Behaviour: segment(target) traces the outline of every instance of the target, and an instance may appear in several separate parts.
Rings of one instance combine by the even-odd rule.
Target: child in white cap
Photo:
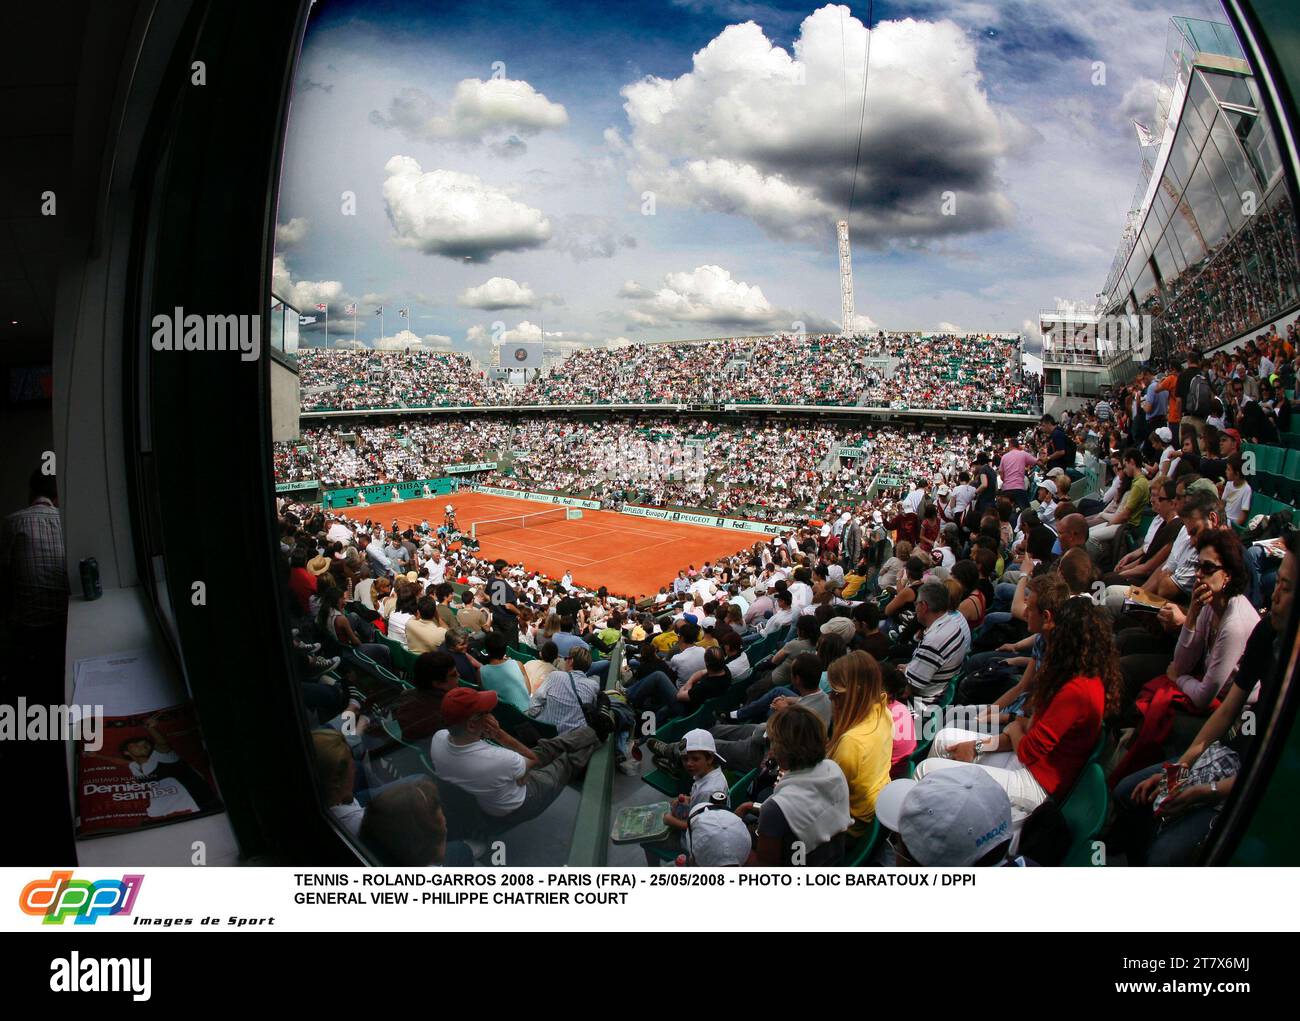
[[[680,795],[672,809],[664,815],[664,821],[673,831],[687,831],[689,812],[698,805],[709,803],[714,792],[720,792],[727,798],[729,791],[727,782],[720,764],[726,761],[717,753],[714,737],[708,730],[696,729],[685,734],[685,747],[682,753],[682,764],[693,780],[689,795]]]
[[[752,850],[752,837],[744,821],[727,808],[713,805],[698,805],[691,809],[684,841],[687,854],[687,864],[703,867],[731,867],[746,865]]]

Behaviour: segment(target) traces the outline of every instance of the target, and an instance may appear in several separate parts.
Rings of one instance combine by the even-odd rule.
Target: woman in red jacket
[[[1013,825],[1017,830],[1027,816],[1049,796],[1068,793],[1101,737],[1103,719],[1117,712],[1122,692],[1122,680],[1109,617],[1085,595],[1068,600],[1056,619],[1027,707],[1029,715],[1015,721],[998,735],[948,728],[937,733],[929,758],[917,768],[917,779],[932,769],[973,762],[988,770],[1007,792],[1013,806]]]

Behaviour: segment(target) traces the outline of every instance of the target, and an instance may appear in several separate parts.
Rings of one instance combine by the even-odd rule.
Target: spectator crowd
[[[647,860],[699,865],[931,865],[1184,864],[1196,862],[1278,704],[1274,673],[1300,567],[1293,509],[1257,512],[1255,458],[1295,436],[1290,395],[1300,367],[1293,328],[1262,333],[1229,353],[1182,352],[1083,408],[1017,433],[870,429],[780,421],[735,425],[688,416],[593,423],[536,418],[319,430],[276,457],[287,469],[358,480],[399,476],[508,447],[512,466],[492,476],[498,483],[730,509],[763,504],[790,527],[733,556],[683,568],[656,592],[613,594],[478,556],[474,544],[447,527],[394,532],[281,500],[282,549],[304,704],[316,724],[322,792],[340,821],[387,864],[481,863],[490,841],[545,815],[602,744],[611,742],[622,778],[677,785],[659,834],[643,843]],[[986,387],[960,353],[955,385]]]
[[[298,356],[305,411],[472,406],[624,404],[750,404],[859,406],[1000,412],[1017,411],[1034,406],[1039,395],[1033,381],[1021,372],[1019,340],[992,335],[880,334],[865,336],[791,334],[675,343],[634,343],[616,347],[581,348],[524,386],[491,379],[460,353],[417,350],[301,349]]]

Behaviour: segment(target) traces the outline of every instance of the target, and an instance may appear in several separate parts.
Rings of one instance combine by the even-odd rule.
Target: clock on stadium
[[[541,369],[543,361],[543,344],[539,342],[516,342],[504,344],[499,349],[499,364],[513,368],[536,369]]]

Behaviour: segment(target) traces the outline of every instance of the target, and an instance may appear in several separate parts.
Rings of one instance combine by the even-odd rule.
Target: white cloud
[[[540,341],[542,337],[542,331],[540,326],[526,320],[520,322],[515,328],[498,331],[494,330],[490,331],[481,325],[473,325],[467,330],[466,337],[467,341],[474,344],[484,344],[505,343],[519,341]]]
[[[277,255],[273,259],[272,288],[274,293],[304,314],[313,312],[315,304],[323,302],[330,304],[332,312],[340,313],[334,307],[342,302],[345,296],[343,285],[340,281],[294,281],[285,256]]]
[[[618,297],[627,298],[647,298],[652,296],[654,292],[649,289],[644,287],[638,282],[629,278],[624,283],[618,292]]]
[[[1167,107],[1171,99],[1169,87],[1148,77],[1142,77],[1135,81],[1125,92],[1120,102],[1119,115],[1124,119],[1137,121],[1153,132],[1156,127],[1155,120],[1158,102],[1163,101]]]
[[[540,247],[551,237],[552,226],[543,213],[511,198],[507,193],[486,183],[475,175],[448,170],[424,171],[413,157],[396,155],[386,162],[383,195],[397,243],[422,252],[472,262],[486,262],[499,253]]]
[[[937,330],[941,333],[957,335],[962,335],[966,332],[962,328],[955,324],[947,321],[940,321],[937,326]]]
[[[577,263],[597,258],[611,258],[621,250],[636,247],[636,238],[625,230],[620,229],[617,221],[610,217],[592,214],[569,214],[560,219],[557,225],[552,247],[569,254]]]
[[[301,242],[309,230],[309,222],[307,218],[301,217],[295,217],[283,224],[276,224],[275,243],[277,249],[290,248]]]
[[[542,326],[523,319],[514,328],[505,328],[505,322],[493,323],[491,328],[476,324],[469,327],[466,333],[466,341],[471,344],[489,346],[496,343],[507,343],[521,341],[543,341]],[[547,347],[574,347],[587,346],[599,339],[595,334],[583,331],[546,330],[545,339]]]
[[[395,350],[418,349],[426,350],[439,349],[449,349],[451,345],[451,338],[440,335],[427,335],[423,338],[408,329],[404,329],[391,336],[378,338],[374,342],[374,348],[382,350]]]
[[[562,128],[569,122],[565,106],[551,101],[525,81],[505,79],[478,80],[470,78],[457,83],[449,105],[441,104],[427,93],[417,88],[404,88],[390,102],[387,114],[372,110],[370,121],[380,126],[399,130],[412,141],[431,142],[447,140],[471,146],[488,144],[497,155],[508,157],[521,154],[528,148],[520,136],[532,136],[542,131]]]
[[[487,310],[496,310],[532,307],[536,302],[536,295],[527,283],[521,284],[510,278],[497,276],[478,286],[469,288],[459,296],[458,303],[462,306]]]
[[[1012,221],[1012,205],[1000,191],[996,173],[1002,159],[1025,135],[1020,123],[992,106],[983,90],[973,41],[953,22],[892,21],[879,24],[873,33],[860,166],[853,186],[859,110],[862,106],[866,27],[844,7],[825,6],[804,19],[791,52],[771,43],[755,22],[729,26],[694,56],[692,70],[674,79],[647,77],[622,89],[631,132],[626,140],[607,133],[609,147],[630,161],[629,181],[637,191],[652,190],[661,202],[747,217],[773,236],[829,244],[835,220],[845,215],[852,197],[854,240],[874,245],[897,239],[924,238],[998,228]],[[943,215],[942,192],[955,192],[957,215]]]
[[[734,279],[729,271],[716,265],[702,265],[689,272],[670,273],[665,276],[663,286],[641,298],[629,312],[629,320],[642,326],[652,327],[675,323],[706,323],[724,326],[760,327],[774,325],[797,317],[772,305],[759,287]]]

